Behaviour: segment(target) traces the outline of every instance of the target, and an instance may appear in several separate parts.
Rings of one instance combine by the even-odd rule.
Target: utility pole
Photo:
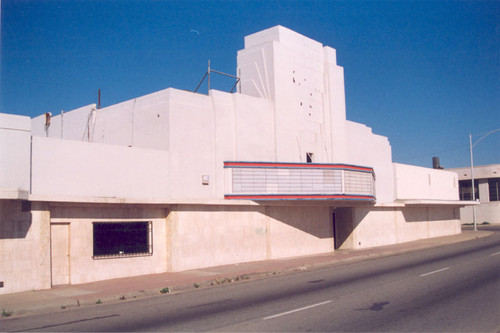
[[[482,140],[486,137],[495,132],[500,131],[500,128],[491,131],[487,133],[480,138],[473,144],[472,141],[472,134],[469,134],[470,153],[471,167],[471,178],[472,196],[472,200],[476,202],[475,195],[474,177],[473,156],[473,147],[475,146]],[[474,231],[477,231],[476,212],[476,208],[474,204],[473,207],[473,219]]]

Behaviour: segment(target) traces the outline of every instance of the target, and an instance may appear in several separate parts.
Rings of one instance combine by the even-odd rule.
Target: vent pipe
[[[444,168],[440,165],[440,161],[439,157],[432,157],[432,161],[433,169],[442,169]]]

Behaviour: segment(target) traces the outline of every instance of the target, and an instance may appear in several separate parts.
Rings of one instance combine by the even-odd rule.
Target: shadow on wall
[[[180,205],[175,208],[175,211],[217,213],[221,214],[228,213],[234,213],[234,219],[244,219],[263,222],[263,220],[258,218],[256,214],[261,214],[289,226],[321,239],[333,238],[331,208],[327,206],[295,206],[289,205],[285,206],[277,205],[273,206],[269,205],[249,206],[202,206]],[[213,223],[231,223],[231,221],[220,221],[214,220]],[[214,215],[215,220],[219,215]],[[207,214],[207,219],[211,216]]]
[[[449,220],[458,219],[460,218],[459,212],[459,208],[453,207],[406,207],[401,209],[404,219],[407,223],[422,222],[428,222]]]
[[[14,200],[2,200],[0,203],[0,239],[22,239],[26,238],[32,223],[29,202]]]
[[[407,207],[394,209],[390,208],[377,208],[367,209],[347,207],[337,208],[334,210],[335,240],[335,249],[353,249],[355,246],[352,235],[360,223],[365,220],[366,216],[370,213],[376,214],[379,212],[391,212],[393,213],[384,215],[380,218],[389,219],[395,219],[399,224],[410,223],[421,223],[445,221],[459,220],[460,216],[459,212],[459,208],[442,206],[440,207]],[[372,223],[377,223],[373,219],[379,215],[375,215],[367,222]]]
[[[98,220],[113,219],[118,219],[129,220],[164,218],[168,215],[168,206],[134,205],[100,204],[82,204],[78,205],[72,204],[59,204],[55,206],[51,206],[51,219],[94,219]]]

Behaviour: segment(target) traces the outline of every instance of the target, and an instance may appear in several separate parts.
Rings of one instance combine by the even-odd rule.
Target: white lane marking
[[[500,252],[497,252],[490,255],[491,256],[500,255]]]
[[[333,302],[330,300],[328,301],[327,301],[319,303],[304,307],[281,313],[263,318],[263,320],[266,320],[282,316],[297,312],[308,309],[323,305]]]
[[[430,272],[419,275],[421,277],[429,275],[440,272],[444,271],[450,268],[451,267],[446,267],[444,268]]]

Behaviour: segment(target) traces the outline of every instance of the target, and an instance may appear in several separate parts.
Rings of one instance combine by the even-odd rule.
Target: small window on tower
[[[313,161],[313,153],[306,153],[306,159],[307,163],[312,163]]]

